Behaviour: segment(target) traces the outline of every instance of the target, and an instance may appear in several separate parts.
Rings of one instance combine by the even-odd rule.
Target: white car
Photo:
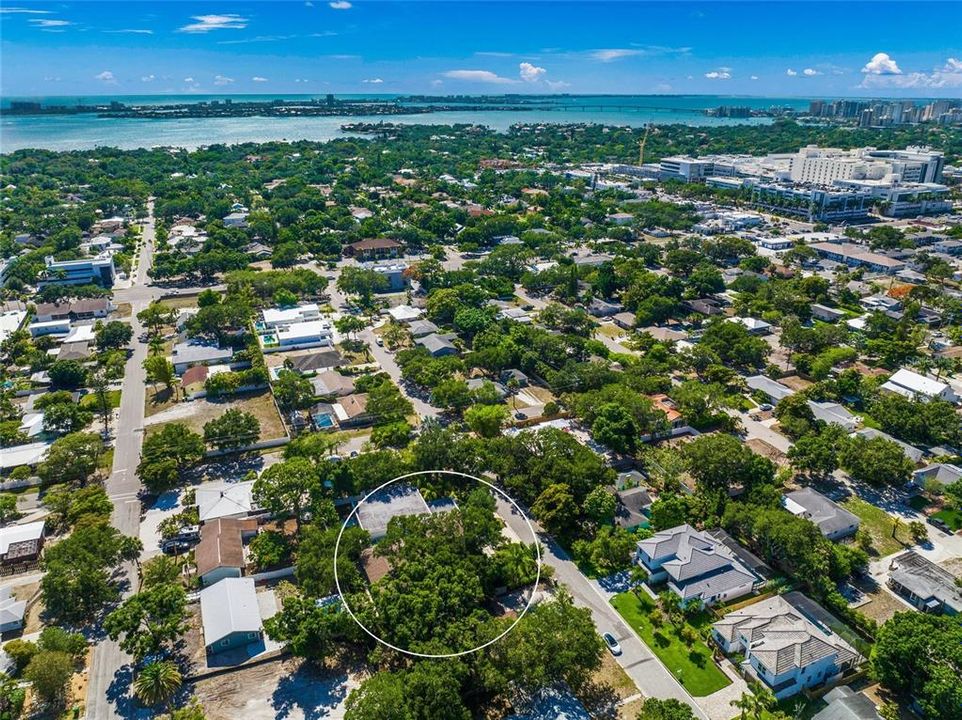
[[[606,632],[602,634],[602,636],[605,643],[612,655],[617,656],[622,653],[621,647],[616,638],[610,632]]]

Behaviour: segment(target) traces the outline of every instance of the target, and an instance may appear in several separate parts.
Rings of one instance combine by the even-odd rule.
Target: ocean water
[[[550,96],[541,98],[528,97],[522,100],[539,106],[528,110],[459,110],[384,116],[183,118],[179,119],[100,118],[93,114],[32,116],[11,116],[2,112],[12,99],[4,99],[0,105],[0,153],[29,148],[57,150],[89,149],[106,146],[129,149],[159,146],[173,146],[191,149],[204,145],[285,140],[328,140],[347,135],[340,126],[354,122],[387,122],[411,124],[481,124],[502,132],[517,123],[591,123],[638,126],[650,123],[664,124],[677,123],[699,126],[726,124],[757,124],[771,122],[769,118],[733,119],[707,117],[703,109],[727,105],[764,109],[774,107],[808,108],[808,100],[795,98],[751,98],[712,96]],[[47,104],[105,103],[115,99],[130,104],[159,104],[223,99],[229,96],[145,96],[118,98],[35,98]],[[275,96],[230,96],[237,100],[270,100]],[[355,96],[337,95],[339,99],[387,98],[391,96]],[[316,96],[284,96],[284,99],[305,99]]]

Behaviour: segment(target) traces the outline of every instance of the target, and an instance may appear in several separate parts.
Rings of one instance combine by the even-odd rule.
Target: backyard
[[[611,600],[612,605],[692,696],[701,697],[709,695],[729,685],[730,681],[714,662],[711,651],[701,638],[701,631],[710,624],[711,616],[704,611],[687,620],[677,631],[666,619],[659,628],[650,621],[656,606],[655,602],[644,595],[638,596],[630,591],[618,594]],[[690,644],[680,636],[686,626],[698,634],[699,639]]]
[[[955,508],[946,508],[932,515],[932,517],[943,521],[953,531],[957,531],[962,528],[962,510]]]

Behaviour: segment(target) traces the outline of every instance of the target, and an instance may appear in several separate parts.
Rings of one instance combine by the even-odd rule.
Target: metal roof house
[[[960,400],[950,385],[944,382],[930,378],[902,367],[887,380],[880,388],[902,395],[911,399],[931,400],[935,398],[955,403]]]
[[[8,525],[0,529],[0,562],[6,564],[32,561],[38,557],[43,546],[44,538],[45,521],[41,520],[31,523]]]
[[[263,639],[262,623],[257,601],[253,578],[226,578],[200,591],[201,618],[203,627],[205,647],[207,654],[214,654],[241,647]]]
[[[459,354],[457,347],[444,337],[435,333],[434,333],[415,339],[416,344],[423,347],[434,357],[439,357]]]
[[[761,392],[770,400],[776,403],[784,398],[794,394],[794,390],[774,380],[762,375],[756,375],[746,378],[746,384],[749,389]]]
[[[27,602],[16,600],[12,595],[13,588],[9,587],[0,588],[0,632],[7,632],[21,629],[23,625]]]
[[[879,720],[880,716],[874,703],[863,693],[857,692],[847,685],[842,685],[834,688],[826,694],[822,698],[828,705],[813,716],[812,720]]]
[[[788,493],[782,497],[782,505],[795,516],[807,519],[814,523],[825,537],[832,540],[838,540],[855,534],[859,528],[860,520],[857,516],[841,507],[824,495],[808,487]]]
[[[190,343],[184,342],[174,346],[171,358],[176,374],[181,375],[190,367],[196,365],[205,365],[229,363],[233,356],[233,350],[229,348],[223,349],[215,346],[197,343]]]
[[[201,523],[209,522],[221,518],[245,518],[253,511],[258,509],[252,498],[253,481],[210,484],[198,487],[196,491],[196,500],[199,510],[199,519]]]
[[[891,562],[888,584],[891,589],[921,611],[938,614],[955,615],[962,613],[962,590],[955,583],[955,576],[938,565],[910,550],[894,558]]]

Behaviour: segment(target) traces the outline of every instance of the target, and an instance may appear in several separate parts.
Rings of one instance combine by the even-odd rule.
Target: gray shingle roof
[[[783,501],[787,509],[794,514],[810,520],[818,526],[823,535],[830,536],[853,526],[856,530],[860,522],[857,516],[841,507],[825,496],[810,488],[806,487],[786,494]]]

